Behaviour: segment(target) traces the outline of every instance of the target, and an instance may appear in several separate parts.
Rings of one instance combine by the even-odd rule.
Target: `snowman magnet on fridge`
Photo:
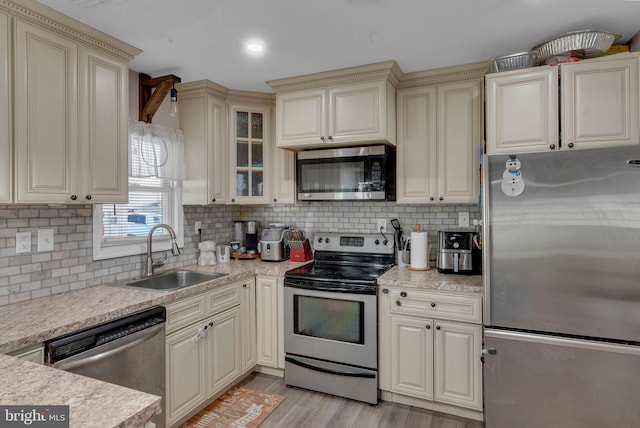
[[[501,188],[504,194],[508,196],[518,196],[524,191],[525,185],[521,171],[521,162],[517,159],[515,155],[510,155],[510,156],[506,163],[506,168],[503,174],[503,178]]]

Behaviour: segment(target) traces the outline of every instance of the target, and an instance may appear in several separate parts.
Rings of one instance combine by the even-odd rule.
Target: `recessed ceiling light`
[[[257,56],[262,55],[265,51],[265,45],[262,41],[258,40],[250,40],[245,43],[245,48],[248,54],[252,55],[253,56]]]

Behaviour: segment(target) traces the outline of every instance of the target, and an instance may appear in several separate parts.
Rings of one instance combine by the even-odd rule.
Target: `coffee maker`
[[[477,254],[474,258],[474,245],[473,242],[474,232],[446,231],[440,231],[438,235],[438,244],[436,266],[439,272],[444,273],[469,274],[474,274],[479,273],[480,266],[474,266],[474,259],[479,265]]]
[[[248,221],[246,224],[245,247],[247,252],[249,253],[253,252],[255,254],[258,250],[258,242],[257,223],[253,221]]]

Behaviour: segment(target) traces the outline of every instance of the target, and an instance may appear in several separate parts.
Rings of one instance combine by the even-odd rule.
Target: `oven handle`
[[[286,355],[285,360],[286,361],[296,365],[315,371],[321,372],[327,374],[342,376],[350,377],[365,378],[374,378],[377,376],[375,374],[356,371],[338,371],[325,368],[318,367],[310,364],[305,363],[294,358]]]
[[[347,286],[334,282],[311,281],[299,280],[285,278],[284,287],[311,290],[333,292],[339,293],[354,294],[376,295],[376,286],[358,285]]]

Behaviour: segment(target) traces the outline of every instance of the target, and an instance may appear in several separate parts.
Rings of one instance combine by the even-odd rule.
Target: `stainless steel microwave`
[[[395,151],[390,147],[384,145],[373,146],[313,150],[298,152],[296,166],[298,200],[380,200],[395,201]]]

